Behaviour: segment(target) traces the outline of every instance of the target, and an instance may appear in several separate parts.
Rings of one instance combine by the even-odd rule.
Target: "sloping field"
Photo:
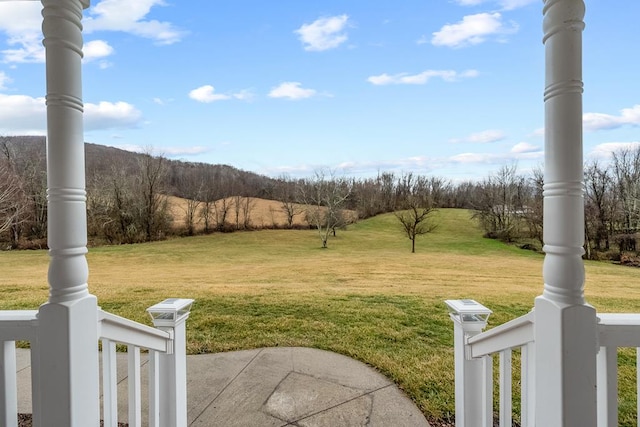
[[[268,230],[207,235],[145,244],[94,248],[89,252],[90,287],[104,309],[148,324],[145,308],[168,297],[185,297],[197,299],[188,323],[188,351],[192,353],[225,351],[266,346],[309,346],[336,351],[369,363],[397,382],[411,396],[430,419],[449,420],[454,412],[452,327],[443,299],[474,298],[496,312],[489,321],[492,327],[527,312],[542,289],[542,255],[483,239],[467,211],[442,209],[437,216],[438,227],[433,233],[419,237],[415,254],[410,254],[410,242],[402,233],[394,215],[384,215],[356,223],[329,240],[329,249],[321,249],[317,233],[311,230]],[[0,308],[35,308],[47,299],[46,269],[48,260],[45,252],[0,252]],[[640,312],[640,277],[637,269],[590,262],[586,264],[588,300],[601,312]],[[632,425],[635,397],[627,399],[635,388],[634,357],[624,357],[621,369],[621,425]]]

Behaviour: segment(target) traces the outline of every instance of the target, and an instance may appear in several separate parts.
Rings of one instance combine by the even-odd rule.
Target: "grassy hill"
[[[356,223],[329,240],[329,249],[321,249],[317,233],[312,230],[267,230],[192,237],[145,244],[91,248],[89,255],[90,287],[104,309],[148,324],[145,308],[168,297],[187,297],[197,299],[187,326],[189,353],[225,351],[266,346],[309,346],[340,352],[371,364],[399,384],[431,419],[448,419],[454,412],[452,327],[443,299],[473,298],[495,310],[489,325],[495,326],[527,312],[542,289],[542,255],[485,239],[466,210],[441,209],[435,217],[439,227],[432,233],[418,237],[416,254],[410,254],[410,241],[403,235],[396,218],[390,213]],[[46,271],[48,259],[45,252],[0,252],[0,309],[35,308],[47,299]],[[640,290],[636,270],[602,263],[586,263],[588,300],[602,312],[640,312]],[[620,370],[629,380],[621,380],[622,395],[631,395],[634,359],[626,358],[631,367]],[[631,414],[635,403],[622,401],[620,406]]]

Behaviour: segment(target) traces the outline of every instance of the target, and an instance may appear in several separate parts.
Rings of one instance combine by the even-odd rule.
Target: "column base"
[[[597,333],[596,309],[589,305],[571,305],[554,302],[542,296],[535,299],[535,334],[536,356],[535,364],[536,410],[536,425],[547,426],[580,427],[595,427],[597,418],[596,413],[596,377]]]
[[[74,301],[58,303],[47,302],[41,306],[38,315],[38,337],[37,348],[39,359],[35,372],[39,392],[37,400],[40,406],[40,417],[47,425],[76,427],[99,426],[99,379],[97,299],[92,294]]]

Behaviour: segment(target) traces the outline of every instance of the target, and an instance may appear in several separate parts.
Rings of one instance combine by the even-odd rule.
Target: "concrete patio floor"
[[[411,400],[388,379],[367,365],[342,355],[317,349],[297,348],[269,348],[223,353],[187,356],[188,426],[283,427],[287,426],[310,427],[350,427],[354,426],[429,427],[427,421]],[[18,412],[31,413],[30,359],[28,350],[17,349],[18,388]],[[118,378],[119,422],[127,422],[127,391],[126,354],[118,354]],[[143,425],[146,425],[146,369],[142,369]],[[146,364],[144,354],[141,363]]]

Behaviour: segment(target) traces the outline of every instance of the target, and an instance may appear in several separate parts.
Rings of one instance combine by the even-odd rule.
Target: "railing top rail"
[[[602,347],[640,347],[640,314],[622,313],[606,313],[597,315],[599,319],[598,328],[598,344]]]
[[[171,351],[171,335],[167,332],[130,320],[99,309],[98,317],[100,326],[99,333],[99,337],[125,344],[133,345],[153,350],[165,352]]]
[[[33,341],[36,335],[37,315],[38,311],[34,310],[18,310],[4,311],[0,311],[0,340],[7,341],[23,340],[28,341]]]
[[[0,322],[15,321],[29,321],[36,320],[38,312],[38,310],[0,310]]]
[[[534,339],[534,312],[532,311],[523,316],[519,317],[485,332],[469,338],[468,341],[471,351],[471,357],[478,357],[505,350],[510,348],[519,347],[533,341]]]
[[[598,313],[597,316],[599,320],[599,325],[622,326],[640,326],[640,314],[632,313]]]

